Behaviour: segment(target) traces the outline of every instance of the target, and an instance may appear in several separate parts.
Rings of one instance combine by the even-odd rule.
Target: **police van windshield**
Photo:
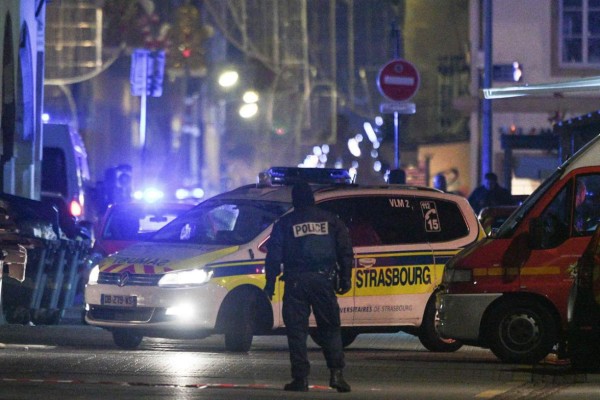
[[[270,225],[290,208],[292,204],[286,203],[250,200],[208,200],[176,219],[153,235],[151,241],[178,243],[187,243],[211,245],[237,245],[247,243]]]

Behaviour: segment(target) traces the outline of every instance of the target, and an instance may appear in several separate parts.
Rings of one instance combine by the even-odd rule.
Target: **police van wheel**
[[[418,332],[418,337],[422,345],[428,350],[434,352],[452,352],[456,351],[462,347],[462,343],[459,340],[442,338],[439,333],[437,328],[438,322],[438,316],[435,301],[435,296],[432,296],[428,302],[424,314],[422,324]]]
[[[115,344],[119,347],[123,349],[130,350],[136,349],[141,343],[143,339],[143,336],[126,329],[118,329],[113,332],[113,340]]]
[[[320,347],[322,347],[323,343],[319,334],[318,330],[314,329],[310,329],[312,330],[309,330],[309,334],[312,340]]]
[[[343,347],[346,347],[350,345],[354,342],[358,335],[358,334],[355,330],[342,329],[341,335],[342,339],[342,343]]]
[[[506,302],[491,311],[491,318],[488,325],[489,329],[487,333],[490,349],[500,360],[506,363],[517,363],[526,364],[537,363],[547,355],[558,341],[557,325],[550,311],[535,302],[523,301],[519,302]]]
[[[359,334],[356,330],[352,329],[346,329],[342,328],[341,332],[342,344],[343,347],[347,347],[353,343]],[[323,342],[321,338],[317,329],[311,329],[309,332],[311,338],[319,347],[323,347]]]
[[[234,312],[232,320],[227,325],[224,336],[225,342],[225,350],[232,352],[246,352],[250,350],[252,344],[255,324],[255,309],[256,299],[255,294],[251,293],[246,296],[242,295],[237,298],[234,305]]]

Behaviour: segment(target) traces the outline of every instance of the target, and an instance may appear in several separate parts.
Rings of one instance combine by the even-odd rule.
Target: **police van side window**
[[[349,228],[353,246],[368,246],[422,243],[426,242],[424,227],[424,220],[419,207],[412,197],[380,196],[382,197],[369,196],[335,200],[319,204],[320,207],[327,209],[339,215]]]
[[[436,198],[417,197],[416,201],[420,206],[423,217],[424,227],[428,241],[432,243],[436,243],[454,240],[469,235],[469,230],[461,210],[456,203]]]
[[[575,184],[572,231],[574,236],[589,236],[595,231],[599,221],[600,209],[600,174],[589,174],[577,176]]]
[[[600,175],[596,174],[578,175],[567,183],[560,191],[541,214],[539,220],[543,228],[543,236],[540,245],[544,248],[550,248],[558,246],[571,236],[591,236],[599,223],[598,217],[600,209]]]
[[[566,240],[569,234],[569,198],[568,193],[572,192],[573,183],[570,180],[560,191],[541,214],[539,219],[543,227],[543,236],[541,244],[541,248],[552,248],[557,246]]]

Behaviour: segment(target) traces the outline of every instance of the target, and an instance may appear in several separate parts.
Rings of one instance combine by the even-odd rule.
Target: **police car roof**
[[[213,199],[258,199],[266,201],[286,202],[291,203],[291,186],[268,186],[257,184],[253,184],[249,185],[246,185],[218,195],[214,196]]]
[[[348,184],[354,182],[348,170],[339,168],[311,168],[289,167],[272,167],[267,170],[259,173],[259,183],[262,182],[270,184],[292,184],[296,181],[303,180],[309,183],[326,184]]]
[[[266,201],[271,201],[291,203],[291,185],[277,185],[249,184],[215,196],[214,199],[258,199]],[[311,188],[318,198],[320,194],[326,196],[328,192],[344,192],[345,195],[351,195],[361,191],[373,192],[374,191],[380,192],[396,190],[411,191],[426,191],[432,193],[444,193],[439,190],[427,187],[396,184],[366,185],[356,184],[318,184],[310,183]]]
[[[310,168],[288,167],[272,167],[258,174],[258,183],[243,186],[213,197],[213,199],[259,199],[265,201],[271,201],[291,203],[291,186],[300,179],[309,183],[317,197],[322,194],[333,191],[346,191],[345,196],[360,190],[374,192],[381,192],[387,190],[425,191],[443,193],[439,190],[427,187],[398,184],[363,185],[353,183],[348,170],[335,168]]]

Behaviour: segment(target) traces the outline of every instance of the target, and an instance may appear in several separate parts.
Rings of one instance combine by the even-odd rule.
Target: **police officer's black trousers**
[[[311,307],[316,320],[320,337],[323,343],[323,352],[329,369],[342,369],[345,365],[340,326],[340,312],[338,303],[330,280],[322,274],[309,272],[286,278],[283,302],[283,317],[286,327],[290,356],[292,377],[301,379],[308,377],[310,370],[310,365],[307,354],[307,340]]]

